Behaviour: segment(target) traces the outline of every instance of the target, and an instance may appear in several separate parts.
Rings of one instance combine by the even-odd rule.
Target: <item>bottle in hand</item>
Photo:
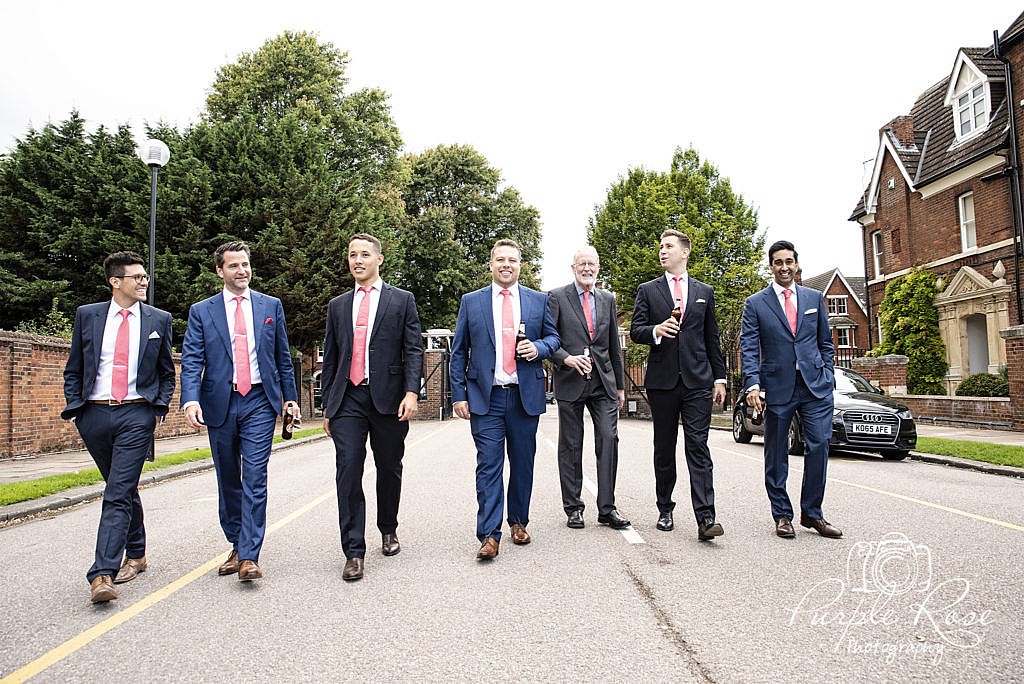
[[[583,348],[582,355],[590,362],[592,363],[590,348],[591,347],[587,346]],[[592,373],[588,370],[584,375],[585,380],[589,381],[592,377]]]
[[[294,417],[288,408],[286,408],[283,413],[283,417],[281,437],[286,440],[292,439],[295,426],[294,423]]]
[[[680,300],[675,300],[675,305],[671,313],[672,318],[674,319],[677,324],[680,322],[682,313]]]
[[[524,322],[520,322],[518,328],[515,340],[517,348],[520,342],[527,340]],[[517,351],[515,357],[517,360],[521,360],[525,361],[528,360]]]

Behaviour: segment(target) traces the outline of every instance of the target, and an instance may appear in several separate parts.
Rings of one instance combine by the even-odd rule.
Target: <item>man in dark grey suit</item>
[[[562,344],[552,356],[555,364],[554,383],[559,409],[559,433],[558,462],[563,503],[568,527],[578,529],[584,527],[581,493],[583,479],[582,458],[584,428],[583,409],[588,408],[593,423],[598,482],[598,522],[616,529],[628,527],[631,523],[615,509],[614,494],[618,454],[617,418],[624,401],[624,373],[615,312],[615,300],[613,294],[595,289],[600,260],[594,247],[586,246],[577,251],[571,266],[575,282],[549,292],[549,307]]]

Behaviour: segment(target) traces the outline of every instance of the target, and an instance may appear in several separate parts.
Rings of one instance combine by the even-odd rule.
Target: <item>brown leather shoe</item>
[[[519,545],[525,545],[531,543],[531,538],[524,525],[520,523],[513,523],[511,526],[511,537],[514,544]]]
[[[116,584],[125,583],[135,579],[141,573],[146,571],[147,567],[147,562],[145,556],[137,559],[127,558],[124,561],[119,571],[113,581]]]
[[[843,534],[842,531],[821,518],[817,519],[811,519],[801,514],[800,524],[804,527],[816,530],[821,536],[829,538],[841,538]]]
[[[795,531],[789,518],[781,517],[776,522],[776,533],[779,537],[786,538],[795,538]]]
[[[251,560],[244,560],[239,564],[238,577],[239,581],[249,581],[263,578],[263,573],[256,562]]]
[[[354,557],[346,560],[342,575],[343,580],[348,581],[354,581],[362,579],[363,575],[364,562],[363,558]]]
[[[476,556],[478,560],[493,560],[499,553],[499,541],[491,537],[486,537],[483,541],[479,550]]]
[[[95,604],[110,601],[118,598],[118,594],[114,588],[111,579],[110,575],[101,575],[94,578],[90,583],[91,597],[91,602]]]
[[[396,533],[390,533],[388,534],[382,534],[382,552],[384,556],[393,556],[397,554],[402,550]]]
[[[222,576],[227,575],[234,574],[239,571],[239,563],[237,550],[232,550],[231,554],[223,564],[219,566],[218,574]]]

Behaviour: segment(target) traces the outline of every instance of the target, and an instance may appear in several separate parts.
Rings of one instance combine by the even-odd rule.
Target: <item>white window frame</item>
[[[884,342],[883,335],[883,331],[881,322],[880,318],[880,314],[876,314],[876,318],[877,336],[878,340],[877,344],[881,344]]]
[[[883,249],[883,243],[881,230],[871,233],[871,242],[873,258],[874,272],[875,279],[883,275],[881,266]]]
[[[837,346],[840,348],[850,348],[853,346],[852,341],[852,330],[849,328],[836,328],[836,336]],[[843,341],[843,336],[847,337],[845,343]]]
[[[958,196],[957,200],[962,252],[966,252],[977,248],[976,216],[973,192],[969,192]],[[967,217],[968,212],[971,215]]]
[[[324,359],[324,349],[318,346],[316,348],[316,355],[315,353],[316,362],[322,364]]]
[[[987,128],[989,121],[989,89],[987,81],[975,81],[963,91],[954,94],[953,116],[955,133],[958,140],[970,138]],[[967,116],[965,121],[964,117],[965,112]]]
[[[828,315],[848,315],[848,295],[828,295],[827,299]]]

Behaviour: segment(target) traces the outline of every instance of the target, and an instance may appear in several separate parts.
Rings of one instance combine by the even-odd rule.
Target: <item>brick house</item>
[[[863,356],[868,348],[868,323],[867,310],[864,302],[866,297],[864,277],[844,276],[837,268],[815,276],[802,278],[801,285],[820,291],[824,294],[828,311],[829,324],[832,332],[837,364],[848,366],[851,359]]]
[[[925,268],[939,276],[942,290],[936,300],[949,367],[946,382],[949,393],[968,375],[981,372],[997,373],[1006,363],[1005,345],[998,331],[1021,323],[1020,267],[1021,211],[1019,151],[1022,145],[1022,113],[1018,104],[1024,91],[1024,14],[1020,15],[991,47],[963,47],[953,54],[952,71],[920,95],[908,114],[898,116],[880,128],[878,148],[870,181],[849,219],[861,224],[867,286],[865,313],[870,323],[864,343],[869,347],[880,342],[879,308],[887,283],[908,273],[912,267]]]

